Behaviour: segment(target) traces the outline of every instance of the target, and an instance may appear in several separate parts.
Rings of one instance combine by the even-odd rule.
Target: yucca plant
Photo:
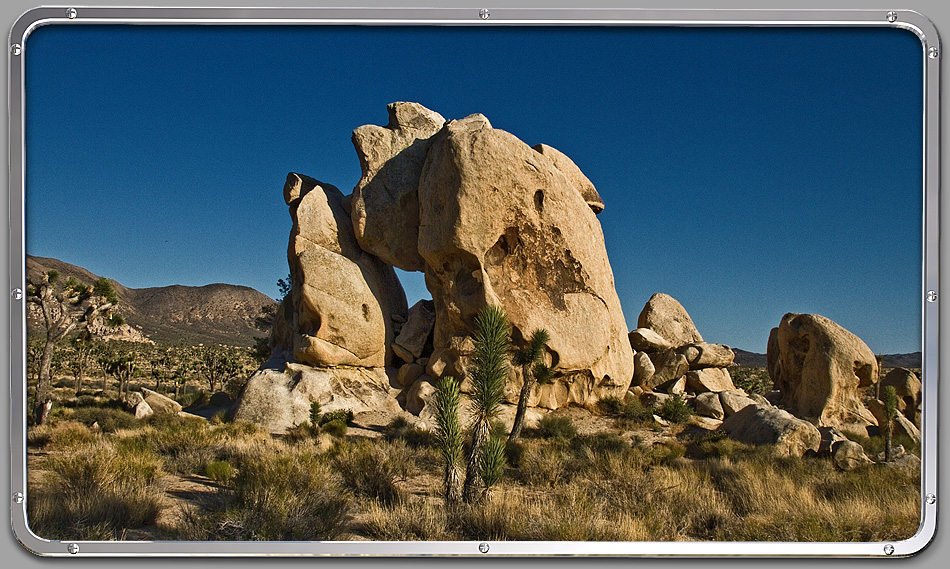
[[[515,364],[521,366],[523,381],[516,413],[511,431],[508,439],[509,443],[516,441],[520,436],[523,426],[531,390],[536,380],[545,381],[550,377],[550,369],[544,363],[543,359],[545,347],[550,340],[550,334],[545,329],[536,329],[532,334],[525,348],[515,353]]]
[[[494,486],[500,481],[503,475],[505,466],[505,444],[503,436],[491,436],[486,443],[480,458],[479,470],[484,486],[484,490],[481,497],[482,500],[488,499]]]
[[[436,436],[439,450],[444,463],[444,495],[446,503],[451,504],[460,502],[462,497],[462,486],[463,436],[459,418],[460,390],[458,381],[452,376],[445,376],[436,384],[436,419],[437,423]]]
[[[497,306],[489,305],[479,311],[476,317],[475,351],[471,365],[473,422],[472,427],[472,443],[463,490],[463,498],[466,503],[478,502],[482,496],[483,484],[480,468],[482,455],[491,433],[491,421],[498,416],[510,368],[508,353],[510,349],[510,323],[503,309]]]

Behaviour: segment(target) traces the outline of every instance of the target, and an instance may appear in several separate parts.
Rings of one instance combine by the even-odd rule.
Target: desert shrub
[[[661,444],[654,444],[647,453],[650,460],[653,464],[675,464],[676,460],[682,458],[685,454],[686,450],[686,446],[679,442],[675,441],[668,441]]]
[[[284,440],[292,444],[297,444],[305,442],[310,442],[314,436],[320,432],[320,427],[311,425],[306,423],[300,423],[285,430],[283,437]]]
[[[234,469],[227,461],[214,461],[208,463],[205,467],[205,475],[213,481],[225,483],[232,479],[236,473]]]
[[[397,483],[407,477],[412,469],[404,454],[400,452],[399,444],[375,443],[363,440],[355,442],[347,442],[339,444],[332,450],[332,466],[341,476],[345,485],[357,494],[377,501],[385,505],[393,505],[403,500],[403,494]]]
[[[328,423],[336,421],[341,422],[345,425],[352,421],[354,417],[353,412],[348,409],[339,409],[327,413],[323,413],[320,417],[318,423],[321,426],[326,425]]]
[[[319,402],[313,401],[310,406],[309,417],[311,426],[319,426],[319,422],[321,415],[321,406]]]
[[[96,439],[95,435],[83,424],[71,421],[63,421],[53,426],[50,432],[48,441],[50,446],[62,449],[72,448],[81,445],[91,443]]]
[[[445,508],[441,504],[437,506],[421,502],[406,502],[387,508],[374,504],[369,505],[361,530],[369,537],[375,540],[390,541],[417,541],[450,540],[454,538],[447,527],[448,521]]]
[[[637,397],[630,397],[625,400],[614,396],[609,396],[602,399],[598,402],[598,406],[603,414],[614,417],[625,422],[641,422],[651,420],[654,410],[643,405]]]
[[[161,475],[161,461],[151,453],[138,453],[124,452],[102,442],[80,446],[67,455],[50,458],[49,469],[53,475],[47,485],[32,493],[28,511],[31,529],[44,539],[75,540],[122,540],[127,530],[153,524],[161,508],[162,490],[157,483]]]
[[[210,462],[224,458],[224,437],[220,431],[212,430],[204,420],[180,417],[176,416],[175,420],[159,419],[150,422],[161,426],[145,430],[135,436],[141,439],[141,443],[157,454],[165,459],[165,467],[168,471],[180,474],[202,474],[206,465]],[[154,415],[146,420],[151,420]]]
[[[536,429],[539,435],[544,438],[561,438],[568,439],[573,437],[577,434],[577,430],[570,418],[551,414],[547,414],[539,420]]]
[[[338,480],[326,465],[313,454],[298,454],[294,456],[276,455],[247,458],[229,486],[221,491],[201,508],[187,512],[180,538],[192,540],[240,540],[265,541],[333,540],[341,534],[349,501]]]
[[[730,458],[737,458],[754,451],[754,447],[748,444],[742,443],[727,437],[722,437],[712,438],[699,441],[694,445],[701,457]]]
[[[568,478],[567,466],[568,458],[567,453],[557,445],[541,444],[531,441],[522,444],[517,463],[518,469],[518,478],[524,483],[531,486],[541,486],[554,487],[565,482]]]
[[[51,441],[52,427],[48,424],[46,425],[36,426],[30,427],[27,431],[27,446],[33,448],[43,448]]]
[[[506,496],[475,505],[467,504],[449,511],[449,526],[460,540],[481,540],[492,541],[513,540],[523,535],[527,526],[527,521],[520,504],[511,502]]]
[[[91,427],[92,423],[98,423],[100,429],[104,432],[114,432],[119,429],[129,429],[137,426],[141,423],[132,414],[123,410],[106,407],[77,407],[73,410],[72,419]]]
[[[320,431],[336,437],[341,437],[345,435],[348,429],[347,423],[341,419],[336,419],[323,423],[320,429]]]
[[[608,454],[623,453],[631,448],[630,444],[620,436],[614,433],[606,432],[600,432],[589,435],[576,436],[572,441],[572,448],[579,452],[588,449],[594,453],[603,453]]]
[[[692,412],[683,398],[679,395],[673,395],[665,400],[655,413],[665,419],[677,423],[683,423],[689,420]]]

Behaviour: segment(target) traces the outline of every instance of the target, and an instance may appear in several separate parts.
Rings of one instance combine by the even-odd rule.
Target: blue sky
[[[858,334],[877,354],[920,350],[922,93],[921,44],[911,33],[894,29],[463,28],[46,26],[32,33],[26,47],[27,252],[73,263],[132,287],[223,282],[250,286],[274,297],[277,279],[287,275],[286,248],[291,222],[280,191],[287,171],[301,172],[351,192],[361,173],[349,136],[360,124],[386,124],[385,104],[399,100],[417,101],[451,119],[479,112],[529,144],[546,143],[568,154],[596,185],[607,207],[599,216],[625,317],[630,328],[652,293],[665,292],[681,300],[706,340],[764,353],[768,334],[786,312],[819,312]],[[427,294],[420,274],[400,273],[411,303]]]

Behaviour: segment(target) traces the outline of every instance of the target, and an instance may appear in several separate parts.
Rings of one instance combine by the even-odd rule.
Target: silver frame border
[[[40,25],[141,24],[142,25],[447,25],[447,26],[901,27],[918,35],[923,67],[923,266],[921,292],[923,347],[921,524],[917,533],[903,542],[490,542],[487,553],[479,553],[479,542],[165,542],[165,541],[77,542],[80,552],[69,554],[67,547],[71,542],[50,541],[36,536],[27,525],[25,404],[26,301],[8,297],[11,307],[10,416],[12,529],[20,544],[33,553],[47,556],[701,556],[846,557],[912,556],[934,540],[938,504],[927,504],[928,493],[937,496],[938,304],[942,298],[939,286],[940,60],[943,52],[935,25],[928,18],[912,10],[492,9],[489,20],[480,18],[479,9],[433,9],[433,8],[140,8],[140,7],[76,7],[76,18],[67,18],[67,7],[39,7],[26,12],[12,25],[8,45],[10,289],[25,289],[25,139],[24,138],[24,56],[29,34]],[[937,301],[926,301],[927,290],[940,293]],[[12,497],[16,491],[26,496],[19,504]],[[929,57],[928,50],[936,48],[937,58]],[[21,46],[20,54],[14,55],[13,45]],[[892,23],[887,16],[890,12],[898,17]]]

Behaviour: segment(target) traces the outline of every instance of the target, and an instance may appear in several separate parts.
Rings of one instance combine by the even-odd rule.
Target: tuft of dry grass
[[[31,528],[37,535],[47,539],[72,540],[110,540],[123,539],[127,530],[153,524],[159,513],[162,501],[162,490],[159,480],[162,473],[160,458],[148,453],[124,451],[100,440],[97,443],[82,443],[70,449],[70,453],[49,458],[48,467],[53,475],[47,485],[32,492],[28,504],[28,517]]]

